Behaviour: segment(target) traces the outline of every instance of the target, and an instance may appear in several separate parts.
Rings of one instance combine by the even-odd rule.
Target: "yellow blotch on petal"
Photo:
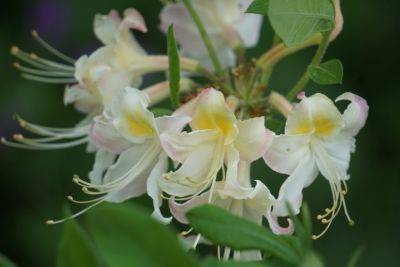
[[[338,126],[336,122],[331,119],[326,117],[322,115],[319,115],[314,118],[314,120],[315,134],[319,136],[324,137],[331,135],[337,127]]]
[[[153,126],[147,119],[144,115],[139,112],[135,112],[134,114],[126,113],[125,114],[125,119],[129,129],[132,135],[140,137],[149,137],[155,134],[155,130]]]

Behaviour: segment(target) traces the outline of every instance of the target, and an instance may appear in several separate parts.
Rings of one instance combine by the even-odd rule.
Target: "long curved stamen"
[[[84,144],[88,142],[89,138],[85,137],[80,139],[68,142],[60,143],[52,143],[48,144],[44,143],[38,143],[25,141],[21,143],[20,143],[9,141],[3,137],[1,139],[1,143],[8,146],[22,149],[33,150],[51,150],[68,148]]]
[[[76,83],[77,81],[74,76],[75,69],[74,65],[69,65],[42,58],[33,53],[27,53],[21,50],[17,47],[13,46],[10,53],[22,61],[32,66],[33,68],[22,66],[17,62],[12,65],[22,72],[22,77],[26,79],[47,83],[59,83],[61,84]],[[51,46],[38,36],[37,32],[33,30],[32,34],[35,39],[45,48],[51,53],[64,60],[69,64],[73,64],[76,62],[74,60],[66,56]]]
[[[179,183],[184,185],[191,186],[197,186],[205,184],[204,185],[204,186],[194,194],[186,197],[175,197],[176,200],[180,201],[184,201],[189,200],[199,195],[215,182],[217,175],[223,164],[224,154],[224,143],[223,136],[222,136],[218,139],[217,144],[217,148],[216,153],[218,160],[213,161],[206,179],[200,182],[195,182],[194,180],[190,180],[190,177],[185,177],[186,179],[182,181],[179,181]],[[165,174],[163,178],[165,179],[169,179],[169,174]],[[191,182],[189,183],[181,183],[184,181]]]
[[[76,83],[76,79],[74,78],[51,78],[43,77],[35,75],[27,74],[22,74],[21,77],[29,80],[46,83],[63,84],[67,84]]]
[[[58,77],[63,77],[72,78],[74,77],[74,73],[71,71],[50,71],[40,70],[28,67],[22,66],[18,62],[14,62],[16,63],[13,63],[13,67],[14,67],[22,72],[29,74],[37,75],[41,76]]]
[[[27,121],[23,119],[18,115],[14,115],[14,117],[18,122],[21,127],[33,133],[44,136],[53,137],[71,138],[83,136],[88,134],[90,130],[91,125],[90,124],[81,126],[79,127],[65,128],[59,128],[43,126],[34,124]]]
[[[344,182],[344,177],[340,177],[336,170],[331,166],[330,161],[325,159],[329,158],[326,151],[318,145],[315,145],[314,148],[320,156],[321,163],[323,164],[329,175],[328,179],[331,189],[333,200],[333,204],[331,208],[325,210],[325,214],[319,215],[316,218],[324,224],[326,224],[326,226],[322,232],[318,235],[314,235],[311,237],[315,240],[323,236],[327,232],[336,216],[338,215],[342,207],[342,205],[347,219],[350,225],[354,225],[354,222],[351,218],[348,212],[345,200],[345,196],[348,191],[348,187],[345,181]]]
[[[97,195],[106,194],[118,191],[126,186],[131,182],[141,173],[149,166],[159,152],[160,148],[158,144],[154,144],[143,156],[136,164],[125,173],[119,177],[112,181],[104,184],[94,184],[87,182],[83,180],[77,176],[74,176],[73,181],[77,184],[81,186],[83,191],[87,194],[93,195]],[[91,191],[95,189],[97,191]]]
[[[51,225],[59,224],[64,222],[68,220],[74,219],[83,214],[87,211],[101,203],[105,200],[105,198],[93,204],[78,212],[66,218],[58,220],[48,220],[47,219],[46,224]]]
[[[33,38],[47,50],[54,55],[67,62],[73,64],[75,63],[75,60],[67,56],[49,44],[44,40],[40,37],[36,30],[32,30],[31,35],[32,33]]]

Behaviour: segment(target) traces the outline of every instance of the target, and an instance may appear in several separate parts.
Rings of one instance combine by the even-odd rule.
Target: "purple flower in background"
[[[37,29],[39,33],[40,33],[48,39],[56,40],[65,35],[68,30],[69,30],[71,18],[70,13],[70,6],[67,1],[63,0],[52,1],[50,0],[37,0],[25,11],[27,20],[26,26],[27,25],[32,28]]]

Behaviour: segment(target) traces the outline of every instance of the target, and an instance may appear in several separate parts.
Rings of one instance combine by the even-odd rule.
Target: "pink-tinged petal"
[[[95,34],[100,41],[104,44],[109,44],[114,42],[115,40],[115,35],[121,22],[121,20],[119,16],[117,11],[113,10],[111,10],[108,15],[104,15],[98,14],[95,16],[94,25],[94,30]]]
[[[269,223],[270,228],[274,234],[281,235],[290,235],[294,233],[294,225],[292,221],[293,220],[287,219],[287,221],[288,225],[286,227],[282,227],[279,223],[278,221],[278,217],[271,214],[267,214],[267,219]]]
[[[189,222],[185,215],[188,211],[197,206],[207,203],[209,198],[209,192],[206,192],[187,201],[183,203],[177,203],[172,196],[171,198],[170,198],[168,203],[169,203],[170,212],[176,220],[183,224],[189,224]]]
[[[158,182],[163,191],[173,196],[182,197],[197,194],[209,186],[216,175],[216,172],[221,168],[223,155],[220,155],[218,148],[218,144],[215,140],[214,142],[207,142],[197,147],[188,153],[186,158],[177,170],[164,175],[163,179]]]
[[[170,158],[181,163],[195,150],[200,146],[206,143],[216,139],[218,133],[214,131],[207,131],[197,131],[188,133],[184,132],[179,134],[169,133],[165,132],[160,135],[160,141],[163,148]]]
[[[98,99],[98,98],[93,95],[85,88],[78,84],[72,86],[68,86],[65,88],[64,97],[64,104],[66,105],[73,104],[76,109],[80,112],[85,113],[89,113],[95,110],[101,106],[101,104]]]
[[[152,198],[153,202],[153,206],[154,210],[152,214],[153,217],[163,223],[166,224],[170,223],[172,219],[171,217],[167,218],[162,215],[160,208],[162,204],[162,200],[160,196],[161,191],[158,185],[158,180],[162,178],[162,176],[168,169],[168,160],[167,156],[163,152],[163,154],[159,156],[159,160],[158,161],[151,172],[147,180],[147,194]]]
[[[307,187],[314,181],[318,174],[318,171],[314,157],[310,154],[306,154],[303,158],[293,172],[285,181],[282,185],[279,191],[279,195],[277,199],[273,205],[272,215],[281,217],[282,216],[288,216],[289,214],[286,205],[289,204],[293,210],[295,214],[299,214],[302,201],[302,193],[303,189]]]
[[[138,30],[144,33],[148,31],[143,17],[140,13],[140,12],[133,8],[129,8],[124,11],[124,18],[121,26],[129,29],[133,29]]]
[[[291,136],[287,135],[282,135],[276,136],[272,139],[272,144],[267,150],[263,157],[267,165],[273,170],[280,173],[287,174],[291,174],[299,164],[306,155],[310,153],[309,142],[309,136],[305,135],[295,135]]]
[[[220,194],[226,197],[227,196],[237,199],[246,199],[250,195],[253,190],[250,184],[250,165],[244,161],[240,166],[239,170],[239,152],[232,146],[227,149],[225,159],[225,164],[227,169],[226,176],[226,181],[222,190],[219,191]]]
[[[121,177],[126,174],[130,169],[142,159],[143,155],[148,151],[150,144],[146,142],[145,144],[135,145],[121,153],[116,163],[109,168],[104,176],[103,183],[109,183]],[[147,192],[147,180],[156,163],[156,157],[152,163],[150,164],[143,170],[139,173],[134,172],[129,175],[135,175],[135,179],[125,178],[128,180],[132,180],[131,182],[123,187],[119,190],[111,193],[107,195],[107,201],[117,203],[119,203],[131,198],[143,195]]]
[[[169,133],[176,134],[180,133],[187,124],[191,121],[191,117],[185,116],[174,115],[172,116],[164,116],[155,118],[157,127],[159,134],[165,133]]]
[[[314,141],[313,146],[313,150],[315,154],[317,165],[322,175],[330,181],[347,180],[348,178],[347,172],[349,167],[350,160],[351,154],[355,148],[355,139],[347,135],[342,134],[330,139],[323,142],[319,141]]]
[[[349,92],[346,92],[337,98],[336,101],[346,100],[351,101],[347,108],[343,113],[343,117],[345,125],[343,132],[353,136],[357,135],[359,131],[363,128],[366,122],[368,115],[369,107],[365,99],[359,96]]]
[[[252,162],[258,159],[263,156],[271,144],[273,137],[273,133],[269,130],[265,128],[264,123],[264,117],[258,117],[242,121],[238,121],[237,124],[239,131],[239,133],[234,143],[237,150],[239,151],[241,160]]]
[[[95,117],[95,122],[92,127],[90,132],[89,139],[90,137],[90,142],[98,148],[105,149],[116,154],[119,154],[131,146],[131,144],[118,133],[114,127],[111,121],[102,116]]]
[[[332,32],[330,37],[330,41],[334,41],[341,32],[342,32],[344,21],[343,15],[341,9],[341,5],[340,0],[333,0],[333,2],[335,10],[335,26]]]
[[[104,173],[110,166],[114,164],[116,158],[116,154],[104,149],[99,149],[96,153],[94,165],[88,176],[92,184],[99,185],[102,183],[102,178],[103,180]]]

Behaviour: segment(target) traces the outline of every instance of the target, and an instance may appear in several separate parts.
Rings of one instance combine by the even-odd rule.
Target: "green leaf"
[[[87,221],[90,231],[97,245],[101,251],[109,267],[141,267],[145,266],[160,267],[190,267],[197,266],[191,257],[187,254],[178,240],[177,236],[165,226],[152,219],[148,213],[140,211],[132,205],[122,204],[104,204],[88,212]]]
[[[323,32],[332,30],[334,26],[334,21],[335,13],[333,4],[331,0],[269,0],[268,14],[271,24],[275,31],[281,38],[284,42],[286,46],[290,47],[301,43],[307,40],[318,32]]]
[[[359,247],[358,249],[354,251],[351,257],[347,266],[348,267],[356,267],[365,249],[365,247]]]
[[[324,267],[324,264],[318,255],[312,252],[308,254],[307,254],[305,258],[304,258],[299,266],[302,267]]]
[[[340,84],[342,83],[343,75],[343,68],[342,64],[340,60],[334,59],[329,61],[328,61],[319,65],[320,66],[310,66],[309,69],[309,74],[311,79],[318,84],[324,85],[335,84]]]
[[[67,267],[71,266],[82,267],[87,267],[104,266],[100,260],[99,255],[90,239],[86,232],[73,220],[69,220],[64,223],[60,244],[58,248],[57,265],[55,266],[62,267]],[[65,212],[68,214],[70,212]]]
[[[156,116],[154,117],[158,117],[170,115],[174,112],[172,110],[164,108],[153,108],[152,110],[151,108],[151,112]]]
[[[0,254],[0,267],[15,267],[17,266],[13,263],[6,257],[1,253]]]
[[[246,13],[251,13],[258,14],[266,16],[268,15],[268,12],[269,0],[254,0],[250,5],[246,11]]]
[[[194,229],[203,235],[207,239],[217,244],[229,247],[236,250],[246,250],[259,249],[268,252],[277,257],[290,263],[294,263],[298,262],[299,258],[295,251],[283,238],[276,235],[265,228],[249,221],[233,215],[222,208],[210,205],[204,205],[206,206],[196,207],[186,214]]]
[[[168,50],[169,64],[169,78],[170,92],[170,96],[172,104],[175,108],[179,106],[179,101],[180,79],[180,60],[177,46],[174,34],[173,26],[172,25],[168,28],[167,39]]]
[[[268,265],[266,265],[259,262],[250,262],[230,261],[220,261],[216,259],[212,258],[208,258],[202,262],[201,267],[271,267]]]

